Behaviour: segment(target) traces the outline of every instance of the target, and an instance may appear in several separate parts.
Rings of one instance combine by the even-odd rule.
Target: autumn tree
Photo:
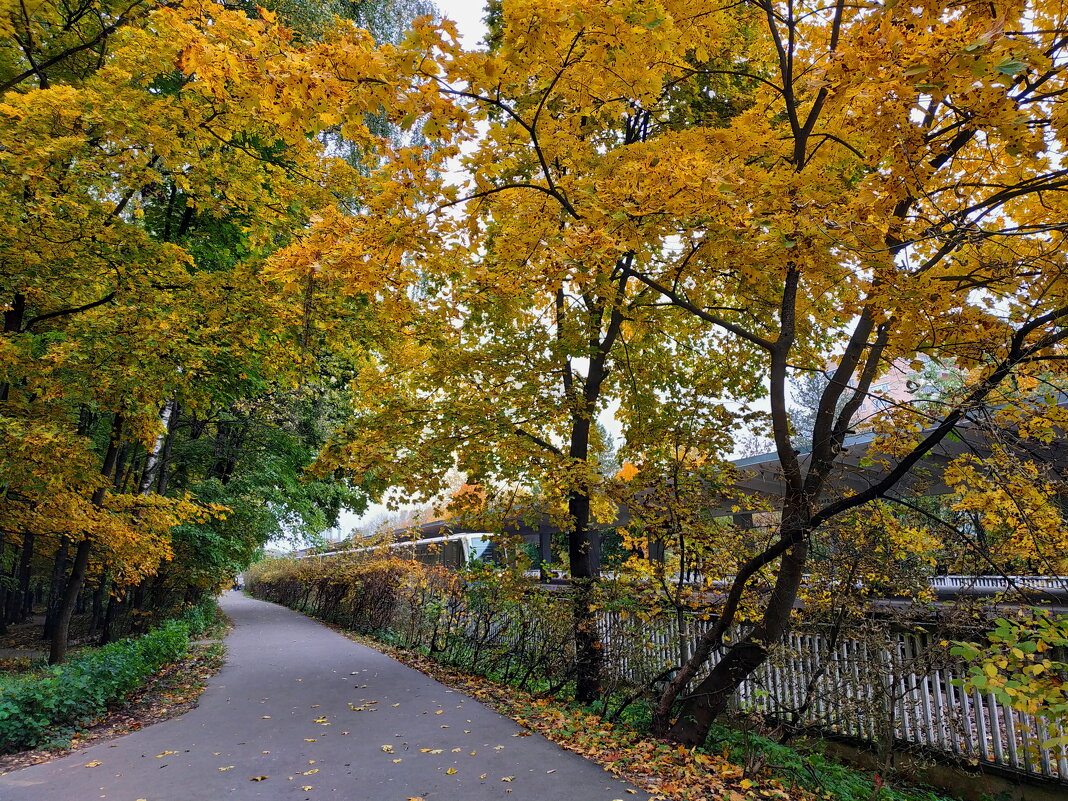
[[[749,342],[763,352],[776,448],[783,472],[782,521],[777,539],[740,569],[718,622],[664,694],[657,716],[665,728],[673,702],[732,622],[747,581],[772,564],[775,586],[757,622],[685,699],[670,735],[683,742],[699,743],[737,685],[757,667],[788,629],[809,553],[825,525],[864,504],[892,496],[912,469],[984,404],[995,406],[994,418],[1020,436],[1049,437],[1062,416],[1053,396],[1014,402],[1006,384],[1041,371],[1057,371],[1067,309],[1060,303],[1063,172],[1049,155],[1064,134],[1058,126],[1063,21],[1055,8],[1035,4],[1026,8],[962,4],[949,15],[942,6],[853,10],[840,4],[830,11],[756,3],[746,13],[761,33],[745,65],[726,68],[759,80],[759,101],[732,121],[733,141],[747,148],[745,156],[721,140],[716,157],[733,175],[705,196],[711,224],[686,234],[685,255],[664,273],[637,276],[695,319]],[[843,496],[828,492],[846,469],[841,458],[856,410],[896,359],[914,359],[921,352],[970,366],[970,381],[954,403],[939,407],[890,407],[874,424],[886,462],[864,490]],[[788,416],[787,389],[792,369],[821,369],[834,355],[836,364],[819,399],[811,432],[812,456],[800,460]],[[1024,513],[1029,526],[1047,532],[1046,543],[1059,543],[1060,517],[1041,510],[1041,503]],[[947,473],[948,481],[960,487],[960,470],[998,473],[997,461],[962,458]],[[1017,516],[965,491],[997,517]],[[723,309],[723,297],[747,297],[742,310]]]
[[[1064,19],[1056,5],[971,3],[860,7],[751,2],[714,8],[681,1],[656,4],[503,3],[493,51],[460,53],[444,44],[442,57],[415,77],[416,94],[439,104],[422,130],[449,143],[474,132],[462,120],[482,120],[485,131],[460,160],[467,182],[436,174],[457,151],[445,148],[439,162],[411,150],[398,154],[376,180],[388,202],[378,226],[329,222],[304,240],[308,252],[360,277],[383,262],[419,264],[424,275],[448,275],[454,257],[467,259],[480,287],[546,280],[569,269],[576,286],[620,287],[619,310],[646,289],[689,319],[694,340],[716,341],[738,368],[762,374],[783,478],[780,523],[773,539],[741,564],[718,620],[668,687],[657,712],[657,725],[685,744],[701,742],[713,717],[786,632],[811,552],[825,525],[856,508],[894,495],[907,475],[983,406],[1003,430],[1039,440],[1053,436],[1063,418],[1052,394],[1021,402],[1005,389],[1063,365],[1063,172],[1056,156],[1062,144]],[[923,354],[956,365],[968,379],[952,404],[888,408],[871,421],[883,465],[861,492],[835,494],[847,470],[842,454],[856,410],[892,364]],[[775,585],[746,634],[687,696],[673,725],[674,703],[731,626],[752,578],[769,570]],[[791,430],[788,397],[791,376],[833,366],[808,432]],[[977,485],[1005,461],[960,461],[949,475],[955,486]],[[1058,518],[1035,506],[1027,518],[1057,541]],[[963,499],[1004,517],[995,492],[964,492]],[[744,379],[723,391],[746,398],[751,385]],[[463,287],[455,286],[456,318],[465,317]],[[811,443],[811,453],[801,459],[798,435]],[[551,331],[551,316],[533,324]],[[504,375],[487,387],[507,387]]]
[[[3,440],[2,555],[21,577],[36,552],[51,559],[53,661],[62,660],[71,612],[89,576],[115,595],[145,583],[172,554],[170,532],[179,522],[196,527],[223,513],[208,492],[197,505],[183,494],[204,478],[226,486],[256,450],[240,453],[245,426],[266,424],[287,429],[272,411],[254,422],[257,395],[288,392],[319,371],[316,346],[329,315],[311,318],[302,293],[263,278],[262,263],[317,209],[347,204],[360,193],[359,169],[327,152],[323,131],[339,129],[351,146],[373,152],[379,139],[366,126],[367,115],[380,112],[392,90],[382,79],[416,56],[421,44],[377,54],[367,33],[346,23],[305,48],[268,12],[251,17],[214,3],[83,4],[77,13],[64,3],[12,9],[3,45],[7,95],[0,106],[0,190],[3,194],[0,288],[4,301],[4,335],[0,352],[0,436]],[[213,457],[198,476],[194,462],[178,460],[182,435],[206,419],[213,419]],[[287,480],[263,470],[262,505],[295,475],[300,459],[278,458]],[[306,497],[309,524],[320,501],[325,511],[350,496]],[[294,431],[305,460],[316,438]],[[19,601],[8,606],[25,610],[27,593],[21,581]]]
[[[400,148],[370,180],[378,197],[357,220],[328,218],[278,261],[278,270],[298,274],[314,263],[324,280],[351,281],[360,290],[368,267],[413,265],[406,280],[419,286],[414,298],[394,297],[388,310],[399,332],[395,345],[355,385],[368,413],[349,424],[322,460],[325,468],[345,466],[358,474],[385,475],[408,490],[430,491],[454,462],[475,481],[523,482],[566,504],[570,574],[575,585],[579,697],[589,701],[597,695],[599,657],[586,590],[598,573],[590,538],[591,504],[599,478],[594,449],[595,419],[620,392],[624,328],[647,318],[652,291],[633,280],[634,267],[661,258],[671,219],[658,210],[637,223],[628,214],[635,202],[668,205],[672,196],[650,180],[635,199],[630,187],[613,181],[622,166],[633,179],[650,164],[627,167],[622,154],[640,150],[655,167],[664,123],[633,104],[631,98],[672,92],[636,62],[617,72],[600,68],[598,60],[619,35],[636,47],[656,25],[656,13],[586,3],[590,31],[580,35],[569,12],[528,40],[539,10],[520,7],[521,20],[513,24],[506,5],[502,33],[488,52],[460,53],[443,38],[441,67],[424,63],[411,77],[412,91],[439,104],[420,126],[427,139],[446,141],[445,148]],[[491,130],[460,159],[467,177],[454,181],[449,160],[458,157],[457,136],[472,138],[479,120]],[[678,37],[695,35],[694,46],[705,46],[704,33],[688,25],[655,40],[667,59]],[[709,116],[729,114],[729,109],[707,108]],[[401,124],[416,125],[420,118],[407,116]],[[689,145],[675,141],[677,155]],[[692,174],[695,185],[708,176]],[[626,21],[637,13],[639,26]]]

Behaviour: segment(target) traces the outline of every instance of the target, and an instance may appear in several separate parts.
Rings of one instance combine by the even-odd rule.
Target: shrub
[[[50,667],[32,674],[0,679],[0,754],[56,742],[66,730],[99,716],[108,706],[142,685],[146,679],[164,666],[178,660],[188,651],[190,638],[204,632],[215,620],[214,601],[207,601],[187,611],[181,619],[168,621],[137,639],[126,639],[77,654],[65,665]]]

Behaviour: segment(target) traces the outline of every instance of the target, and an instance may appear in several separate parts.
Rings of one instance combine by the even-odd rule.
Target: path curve
[[[228,593],[220,603],[235,625],[227,640],[227,662],[200,698],[199,706],[182,716],[45,764],[28,767],[0,777],[1,801],[211,801],[255,799],[270,801],[408,801],[413,798],[428,801],[608,801],[650,798],[593,763],[564,750],[537,734],[528,734],[513,721],[378,652],[351,641],[312,620],[279,606]]]

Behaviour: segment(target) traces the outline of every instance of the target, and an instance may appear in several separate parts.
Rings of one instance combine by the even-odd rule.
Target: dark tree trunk
[[[55,625],[55,621],[63,589],[65,585],[69,546],[69,539],[63,536],[55,555],[46,606],[46,616],[43,636],[46,640],[50,638]]]
[[[249,420],[238,420],[232,421],[221,421],[217,423],[212,462],[208,472],[208,477],[218,479],[223,485],[227,484],[232,476],[249,429]]]
[[[132,604],[134,609],[138,610],[142,610],[145,604],[144,604],[146,592],[146,581],[141,581],[134,589],[132,596]]]
[[[670,728],[669,738],[687,746],[697,746],[703,744],[716,717],[727,709],[730,699],[741,683],[766,660],[769,649],[780,641],[789,630],[790,618],[801,582],[808,549],[807,542],[803,539],[783,555],[773,591],[760,621],[749,635],[735,645],[683,702],[676,723]]]
[[[83,586],[91,548],[91,540],[87,536],[78,543],[70,575],[68,579],[56,614],[54,628],[51,634],[51,645],[49,659],[49,664],[60,664],[65,661],[66,657],[70,621]],[[123,421],[121,415],[116,414],[113,421],[111,435],[101,471],[106,478],[113,478],[120,446]],[[106,489],[102,487],[93,492],[92,502],[98,509],[102,506]]]
[[[94,634],[100,631],[103,624],[105,609],[104,601],[108,580],[105,575],[93,590],[91,607],[92,613],[90,632]]]
[[[600,681],[603,664],[603,651],[596,625],[596,613],[591,609],[594,585],[599,575],[599,567],[593,559],[592,546],[589,529],[589,496],[585,493],[574,493],[569,500],[569,511],[573,526],[569,540],[569,557],[572,591],[572,613],[575,631],[576,659],[576,700],[587,704],[598,699],[600,695]]]
[[[112,640],[115,617],[120,604],[113,587],[109,593],[104,615],[99,642],[100,645],[105,645]]]
[[[26,309],[26,298],[22,293],[16,292],[13,299],[12,306],[9,310],[4,312],[3,319],[3,333],[8,334],[15,334],[21,332]],[[0,402],[6,402],[9,392],[9,383],[0,381]]]
[[[7,590],[6,586],[0,582],[0,610],[6,609]],[[6,550],[7,543],[6,539],[0,536],[0,567],[2,567],[4,554]],[[4,619],[4,615],[0,613],[0,635],[5,635],[8,633],[6,621]]]
[[[90,539],[83,539],[77,544],[72,569],[58,608],[50,645],[49,664],[53,665],[62,663],[66,660],[70,620],[73,614],[85,576],[91,548]]]
[[[123,482],[132,447],[130,443],[123,442],[119,448],[116,460],[116,465],[114,473],[113,486],[116,491],[121,491]]]
[[[6,582],[10,588],[6,597],[6,604],[0,612],[5,622],[10,623],[16,622],[16,617],[15,610],[20,605],[17,587],[17,582],[19,563],[19,558],[13,558],[7,578]]]
[[[590,531],[590,489],[587,476],[582,473],[581,484],[571,490],[568,499],[571,527],[568,544],[572,589],[572,613],[575,632],[576,660],[576,699],[584,704],[600,699],[604,654],[597,627],[597,612],[592,608],[593,594],[599,575],[598,557]],[[604,381],[608,373],[608,360],[619,334],[624,317],[622,306],[629,277],[630,256],[626,256],[617,263],[619,275],[614,299],[591,311],[588,323],[590,360],[588,371],[581,387],[576,387],[570,358],[564,357],[563,381],[565,393],[572,410],[571,435],[568,456],[574,465],[589,468],[590,433]],[[558,291],[556,308],[558,328],[563,319],[564,312],[563,293]]]
[[[18,605],[14,608],[15,618],[12,622],[20,622],[28,618],[32,610],[32,595],[30,591],[32,560],[34,549],[35,535],[26,531],[23,537],[23,545],[20,554],[18,576]]]

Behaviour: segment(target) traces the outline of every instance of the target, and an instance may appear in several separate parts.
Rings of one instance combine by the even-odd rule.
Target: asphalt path
[[[228,592],[220,603],[235,625],[227,639],[227,662],[201,697],[198,707],[182,716],[48,763],[18,770],[0,778],[0,801],[219,801],[223,799],[397,801],[485,801],[609,801],[650,797],[590,762],[521,727],[473,699],[288,609]]]

